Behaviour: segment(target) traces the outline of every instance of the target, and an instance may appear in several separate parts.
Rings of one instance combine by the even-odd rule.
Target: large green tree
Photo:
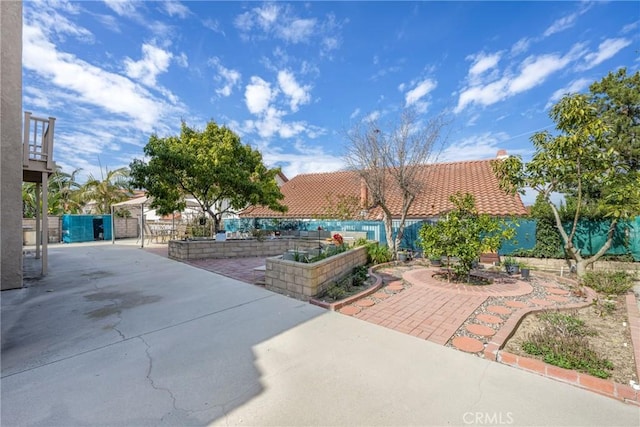
[[[130,165],[133,182],[136,187],[145,189],[148,195],[153,197],[152,205],[161,215],[186,208],[185,197],[193,197],[201,207],[202,211],[211,216],[217,231],[223,214],[243,209],[250,205],[262,205],[283,213],[287,209],[280,202],[283,198],[275,178],[279,172],[278,168],[269,169],[263,163],[261,153],[242,143],[237,135],[225,126],[221,127],[211,120],[201,132],[182,123],[180,135],[161,138],[153,134],[144,149],[148,162],[136,158]]]
[[[494,161],[494,168],[503,189],[511,192],[522,191],[529,187],[540,193],[549,206],[554,216],[556,227],[562,237],[566,254],[575,261],[578,276],[583,277],[587,267],[600,258],[611,246],[616,228],[620,220],[640,214],[640,173],[630,154],[621,149],[622,140],[627,140],[627,132],[634,132],[632,128],[615,126],[624,120],[618,120],[617,115],[627,115],[627,108],[606,108],[602,105],[612,105],[616,102],[608,92],[615,92],[612,86],[605,91],[599,92],[597,97],[584,94],[565,95],[550,111],[550,116],[556,124],[557,134],[553,135],[547,131],[535,133],[531,139],[535,147],[535,152],[530,162],[525,164],[519,156]],[[593,254],[586,254],[583,248],[576,246],[575,235],[581,215],[585,210],[595,210],[610,221],[606,242]],[[558,208],[549,197],[554,192],[571,195],[575,209],[567,230],[564,226]],[[615,79],[621,87],[630,82],[618,76],[612,79],[611,75],[604,79],[611,85]],[[637,111],[638,104],[628,106]],[[602,86],[596,85],[591,88],[599,90]],[[631,134],[633,140],[639,136]]]
[[[607,131],[604,136],[608,148],[615,150],[618,154],[618,161],[623,170],[638,170],[640,166],[640,71],[628,76],[625,67],[615,72],[611,72],[601,80],[589,86],[588,101],[596,110],[597,115],[607,127]],[[606,188],[596,181],[583,183],[581,196],[582,208],[581,216],[593,219],[601,219],[607,214],[599,209],[599,199],[606,196]],[[563,213],[575,214],[574,207],[576,203],[576,192],[569,188],[566,195],[566,205]]]
[[[474,264],[484,252],[495,251],[499,249],[503,241],[512,239],[516,231],[503,220],[491,217],[486,214],[479,214],[475,205],[475,198],[469,193],[456,193],[450,197],[450,201],[454,204],[455,208],[447,213],[438,221],[432,224],[425,223],[419,231],[420,243],[425,254],[430,257],[434,256],[438,257],[446,256],[449,262],[451,258],[457,258],[458,261],[454,268],[457,275],[469,281],[469,274]],[[451,280],[451,270],[448,270],[448,280]]]

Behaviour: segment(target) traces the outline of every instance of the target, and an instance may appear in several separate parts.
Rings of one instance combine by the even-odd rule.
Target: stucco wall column
[[[21,192],[22,174],[22,43],[22,1],[0,1],[0,49],[2,56],[0,63],[0,185],[0,286],[2,290],[22,287],[22,196]]]

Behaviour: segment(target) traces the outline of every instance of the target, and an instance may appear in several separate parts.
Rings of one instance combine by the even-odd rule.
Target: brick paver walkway
[[[433,278],[434,269],[419,268],[406,271],[402,276],[411,286],[399,293],[364,310],[360,310],[353,316],[361,319],[443,345],[447,343],[453,335],[474,312],[489,296],[502,295],[518,296],[531,292],[531,286],[525,282],[513,279],[503,283],[484,286],[470,286],[443,282]],[[387,289],[395,285],[398,281],[390,283]]]
[[[459,295],[449,290],[441,290],[415,284],[398,294],[360,312],[354,316],[361,319],[444,345],[461,325],[487,297],[482,295],[475,295],[471,294]]]
[[[187,264],[209,271],[251,284],[264,284],[264,271],[255,271],[254,268],[266,265],[266,258],[262,257],[250,257],[248,258],[207,259],[198,259],[185,261]],[[145,247],[145,251],[164,257],[168,257],[168,246],[165,244],[152,244]]]
[[[235,279],[251,284],[264,283],[264,271],[258,272],[253,269],[266,264],[266,258],[262,257],[252,257],[250,258],[209,259],[202,259],[185,261],[188,264]]]

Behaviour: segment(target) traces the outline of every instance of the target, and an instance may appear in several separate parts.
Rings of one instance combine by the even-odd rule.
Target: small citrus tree
[[[496,250],[500,247],[503,241],[513,239],[516,231],[503,220],[491,217],[485,214],[479,214],[475,206],[475,200],[472,194],[458,192],[450,197],[450,201],[454,204],[455,208],[447,213],[443,219],[433,224],[424,224],[419,231],[420,243],[426,255],[431,256],[446,256],[449,262],[454,256],[458,261],[454,268],[455,273],[458,278],[464,277],[468,283],[473,265],[479,258],[481,253]],[[451,270],[448,274],[448,280],[451,281]]]

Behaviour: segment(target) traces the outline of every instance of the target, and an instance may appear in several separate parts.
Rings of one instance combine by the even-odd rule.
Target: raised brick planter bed
[[[278,239],[268,239],[261,241],[254,239],[217,241],[212,239],[208,240],[173,240],[169,242],[168,252],[169,258],[180,260],[187,260],[213,258],[235,258],[258,257],[269,257],[280,255],[291,249],[303,249],[318,248],[318,240],[295,238],[280,238]]]
[[[265,283],[266,289],[306,301],[325,290],[330,283],[350,273],[353,268],[366,264],[367,260],[367,254],[366,247],[362,246],[339,254],[314,263],[304,263],[286,260],[279,257],[268,258],[266,262]]]

